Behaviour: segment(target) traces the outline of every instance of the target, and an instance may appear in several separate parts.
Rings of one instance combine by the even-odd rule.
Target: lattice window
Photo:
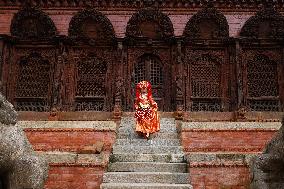
[[[162,104],[162,99],[164,95],[163,92],[163,77],[162,68],[160,60],[156,57],[152,55],[145,55],[139,58],[139,60],[135,67],[135,84],[139,83],[141,81],[145,80],[150,81],[150,82],[152,86],[152,90],[153,96],[156,101],[158,104]],[[162,108],[162,105],[158,106]]]
[[[49,93],[50,75],[50,65],[48,61],[43,59],[39,54],[31,54],[27,59],[22,59],[19,63],[19,69],[16,88],[16,109],[19,111],[48,111],[49,108],[47,98]]]
[[[278,79],[277,68],[277,63],[273,61],[269,60],[269,58],[263,55],[256,55],[252,61],[248,61],[247,68],[247,77],[248,99],[248,103],[251,110],[256,111],[279,111],[279,103],[278,99],[279,93]]]
[[[135,67],[135,82],[136,84],[144,80],[150,81],[151,85],[153,86],[157,85],[162,85],[163,83],[163,79],[161,63],[159,59],[155,57],[150,55],[147,55],[142,57]]]
[[[79,62],[77,66],[77,79],[76,100],[75,111],[103,111],[105,102],[106,92],[106,80],[107,64],[94,56],[86,58]]]
[[[145,63],[144,61],[140,61],[140,63],[139,61],[135,68],[135,84],[139,83],[141,81],[146,80],[146,68]]]
[[[216,101],[205,101],[199,100],[197,101],[193,101],[192,104],[191,111],[208,111],[217,112],[221,110],[221,107],[220,102]]]
[[[158,60],[154,59],[150,60],[150,81],[152,85],[162,85],[163,81],[161,80],[163,80],[162,75],[162,67],[160,66],[160,62]]]
[[[190,65],[190,72],[192,93],[191,98],[192,96],[193,103],[191,109],[193,111],[221,111],[220,100],[215,100],[220,98],[221,96],[220,85],[221,87],[221,77],[220,64],[209,55],[202,55],[202,57],[198,59]]]

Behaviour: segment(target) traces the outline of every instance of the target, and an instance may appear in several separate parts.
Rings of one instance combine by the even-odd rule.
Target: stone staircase
[[[134,130],[135,124],[135,119],[132,117],[123,117],[118,132],[117,139],[114,145],[108,168],[108,172],[104,173],[103,182],[100,188],[103,189],[192,189],[192,187],[189,183],[189,174],[187,171],[187,164],[184,158],[184,154],[179,139],[174,118],[161,118],[161,131],[151,136],[151,140],[144,139],[138,136]]]

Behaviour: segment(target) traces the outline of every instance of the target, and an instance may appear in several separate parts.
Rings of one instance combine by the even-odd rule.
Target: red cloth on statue
[[[160,130],[160,122],[158,112],[157,113],[158,108],[157,104],[153,99],[152,95],[151,86],[149,82],[145,81],[141,81],[141,82],[137,84],[136,89],[135,110],[136,110],[135,114],[136,122],[136,131],[141,133],[143,134],[156,132]]]

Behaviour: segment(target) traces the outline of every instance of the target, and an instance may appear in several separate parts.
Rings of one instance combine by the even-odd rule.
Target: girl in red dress
[[[136,89],[135,110],[136,110],[135,114],[136,122],[136,131],[143,136],[148,139],[151,133],[154,133],[160,130],[160,124],[158,112],[157,113],[158,108],[157,103],[153,100],[151,88],[151,84],[146,81],[142,81],[137,84]]]

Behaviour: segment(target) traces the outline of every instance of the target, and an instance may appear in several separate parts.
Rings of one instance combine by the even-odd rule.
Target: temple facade
[[[194,112],[202,111],[221,112],[235,111],[243,108],[249,111],[273,111],[278,112],[283,110],[283,69],[282,62],[283,50],[281,45],[284,34],[283,29],[282,4],[274,5],[267,3],[233,4],[197,2],[178,1],[168,2],[143,1],[125,2],[88,2],[75,1],[53,2],[37,1],[24,4],[2,1],[1,6],[1,15],[0,19],[1,29],[1,90],[15,106],[18,111],[31,111],[42,112],[54,110],[61,111],[113,111],[115,105],[123,111],[133,111],[134,85],[141,80],[147,80],[152,83],[154,96],[159,105],[161,111],[176,111],[177,109]]]
[[[279,121],[284,111],[284,3],[280,1],[258,0],[244,1],[222,0],[211,1],[207,0],[70,0],[31,0],[27,1],[13,0],[0,0],[0,92],[12,103],[19,114],[20,123],[24,128],[36,151],[70,151],[72,159],[74,154],[87,154],[100,151],[88,148],[95,139],[104,143],[102,158],[110,154],[116,137],[114,124],[119,125],[121,117],[132,115],[135,95],[135,85],[142,80],[150,81],[155,99],[163,117],[173,117],[178,121],[177,125],[183,125],[180,137],[186,154],[195,153],[216,153],[213,165],[204,159],[191,164],[192,172],[191,178],[194,188],[244,188],[249,186],[249,175],[247,159],[248,154],[260,153],[279,127]],[[50,177],[46,185],[47,189],[56,188],[65,178],[53,178],[52,175],[64,175],[64,170],[68,168],[75,181],[81,169],[88,170],[84,174],[96,174],[96,183],[86,185],[91,178],[87,176],[82,181],[83,185],[70,184],[67,188],[98,188],[109,158],[103,159],[100,166],[81,157],[82,162],[75,160],[71,163],[66,160],[55,161],[47,155],[51,163]],[[113,120],[111,128],[102,126],[85,128],[84,123],[71,121],[101,121]],[[228,170],[228,179],[220,180],[216,175],[221,175]],[[238,155],[216,157],[219,152]],[[195,126],[206,121],[205,127]],[[226,163],[217,164],[220,159]],[[57,125],[53,124],[49,121],[57,121]],[[210,125],[212,121],[220,123]],[[63,183],[61,188],[66,188]]]

